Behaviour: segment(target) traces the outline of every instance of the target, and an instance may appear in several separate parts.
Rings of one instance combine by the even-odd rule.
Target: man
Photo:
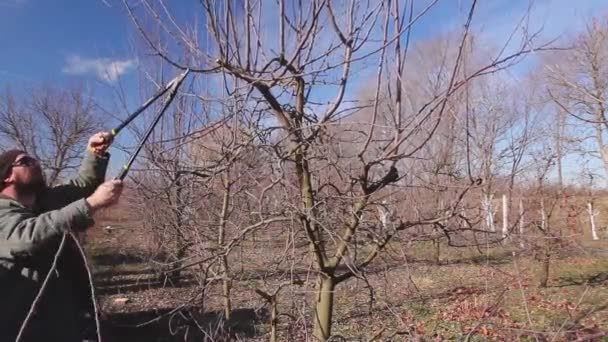
[[[92,215],[98,210],[117,202],[122,190],[122,183],[118,181],[104,181],[109,155],[106,151],[112,140],[110,133],[98,133],[89,139],[87,152],[77,176],[67,184],[47,188],[39,162],[23,151],[11,150],[0,154],[0,341],[14,341],[40,287],[50,268],[64,232],[81,232],[93,225]],[[88,281],[81,256],[72,238],[68,236],[54,272],[23,334],[21,341],[82,341],[83,319],[85,312],[90,310]]]

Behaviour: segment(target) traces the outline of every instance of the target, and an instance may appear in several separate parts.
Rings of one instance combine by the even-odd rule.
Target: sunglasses
[[[21,166],[30,167],[39,165],[39,163],[37,159],[30,157],[26,156],[21,158],[20,159],[15,161],[12,165],[13,167],[17,167]]]

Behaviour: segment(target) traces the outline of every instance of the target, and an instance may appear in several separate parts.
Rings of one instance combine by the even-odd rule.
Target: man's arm
[[[90,138],[86,154],[76,177],[65,184],[50,188],[43,196],[40,200],[41,207],[47,210],[57,209],[62,207],[77,200],[91,195],[100,184],[104,181],[110,155],[106,151],[110,144],[112,138],[109,133],[98,133]]]
[[[3,199],[0,209],[0,259],[12,259],[19,255],[25,256],[32,255],[42,245],[49,240],[60,235],[65,232],[71,231],[80,232],[94,224],[92,216],[94,212],[117,202],[122,191],[122,181],[113,180],[104,183],[90,196],[76,201],[56,210],[49,211],[39,215],[15,201],[8,199]]]
[[[60,208],[75,201],[91,195],[95,190],[104,180],[109,158],[109,156],[97,156],[89,152],[87,152],[76,177],[71,180],[67,183],[50,188],[46,191],[40,200],[41,207],[45,210],[51,210]]]
[[[57,210],[53,210],[36,216],[32,211],[16,203],[11,203],[8,207],[3,207],[0,211],[0,225],[2,226],[0,230],[0,258],[11,260],[17,256],[26,256],[31,255],[42,245],[52,238],[59,236],[63,233],[71,230],[76,231],[82,231],[93,224],[92,211],[85,199],[82,199]]]

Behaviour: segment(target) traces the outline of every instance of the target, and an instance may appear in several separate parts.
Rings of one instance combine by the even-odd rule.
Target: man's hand
[[[100,185],[93,194],[86,199],[92,211],[107,207],[117,202],[122,192],[123,186],[123,182],[119,180],[110,180]]]
[[[108,132],[99,132],[94,135],[89,139],[88,144],[88,149],[93,153],[97,155],[104,155],[109,147],[113,141],[114,136]]]

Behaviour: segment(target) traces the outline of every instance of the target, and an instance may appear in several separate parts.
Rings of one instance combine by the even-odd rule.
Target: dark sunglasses
[[[12,166],[16,167],[23,166],[30,167],[38,165],[39,163],[37,159],[30,157],[26,156],[21,158],[20,159],[15,161],[12,165]]]

